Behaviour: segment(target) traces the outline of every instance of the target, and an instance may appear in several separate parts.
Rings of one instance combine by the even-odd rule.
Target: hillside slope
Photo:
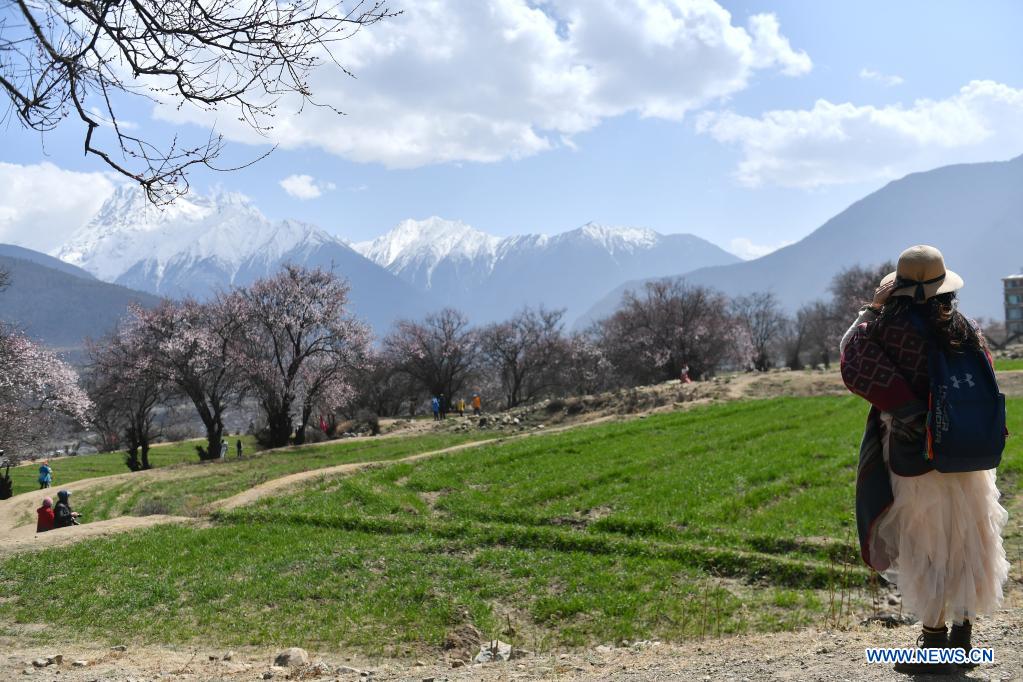
[[[87,337],[98,338],[112,329],[125,314],[130,303],[137,302],[144,306],[152,306],[159,302],[158,297],[88,277],[44,266],[32,261],[0,255],[0,267],[10,273],[11,285],[0,293],[0,320],[23,330],[31,337],[53,348],[64,351],[81,351]]]
[[[834,274],[847,266],[872,265],[895,259],[904,248],[919,243],[933,244],[943,251],[948,267],[963,276],[967,284],[960,293],[964,311],[973,317],[1003,317],[1001,277],[1019,271],[1023,264],[1023,156],[1009,161],[955,165],[910,175],[893,182],[847,208],[799,242],[752,261],[697,270],[686,275],[690,282],[710,286],[734,296],[760,290],[773,291],[790,312],[808,301],[828,297],[827,287]],[[643,285],[641,281],[633,281],[616,288],[585,314],[583,321],[597,319],[613,311],[625,290]]]

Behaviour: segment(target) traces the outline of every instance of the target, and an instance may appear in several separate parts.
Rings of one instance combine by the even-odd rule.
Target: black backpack
[[[993,368],[985,352],[971,349],[953,353],[946,353],[930,332],[925,321],[917,312],[911,312],[912,323],[928,340],[929,397],[928,401],[926,457],[933,468],[944,473],[976,471],[996,468],[1000,462],[1007,434],[1006,423],[1005,396],[1000,392]]]

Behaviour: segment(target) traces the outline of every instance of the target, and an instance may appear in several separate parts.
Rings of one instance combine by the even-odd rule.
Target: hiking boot
[[[945,675],[953,674],[957,669],[955,665],[950,663],[941,663],[899,662],[894,665],[894,670],[900,673],[913,675],[918,674]],[[949,648],[947,628],[933,629],[924,626],[921,634],[917,640],[917,647],[922,649],[939,648]]]
[[[949,637],[949,646],[952,648],[961,648],[966,652],[967,658],[972,648],[971,644],[972,624],[969,620],[965,620],[961,625],[953,623]],[[978,666],[978,663],[970,662],[957,664],[959,668],[966,669],[972,669]]]

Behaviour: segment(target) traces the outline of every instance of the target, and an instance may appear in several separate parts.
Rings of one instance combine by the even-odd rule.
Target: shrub
[[[358,432],[364,431],[368,431],[374,436],[380,434],[380,425],[378,416],[369,410],[365,409],[360,409],[356,414],[354,420],[354,430]]]

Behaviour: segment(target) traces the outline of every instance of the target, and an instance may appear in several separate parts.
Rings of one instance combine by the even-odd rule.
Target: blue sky
[[[417,34],[415,24],[430,25],[415,10],[340,47],[337,54],[360,78],[353,82],[324,68],[313,77],[313,89],[348,113],[327,119],[321,111],[287,116],[273,136],[281,145],[270,158],[235,173],[195,172],[192,189],[205,192],[215,185],[245,193],[270,217],[305,219],[353,241],[376,237],[402,219],[440,215],[498,235],[569,230],[588,221],[649,227],[662,232],[691,232],[747,256],[803,237],[833,215],[896,176],[949,163],[1004,159],[1023,153],[1023,60],[1018,38],[1023,2],[737,2],[701,0],[552,0],[527,4],[525,0],[447,0],[445,33]],[[98,159],[82,156],[80,130],[70,124],[42,139],[6,120],[0,152],[0,239],[50,251],[90,214],[111,185]],[[128,102],[121,116],[152,136],[204,134],[210,116]],[[256,158],[267,148],[223,112],[215,120],[230,138],[225,165]],[[531,13],[538,5],[561,24],[555,36]],[[519,30],[529,40],[506,48],[498,37]],[[395,35],[412,47],[391,53],[385,47]],[[685,37],[694,24],[703,27],[702,37]]]

